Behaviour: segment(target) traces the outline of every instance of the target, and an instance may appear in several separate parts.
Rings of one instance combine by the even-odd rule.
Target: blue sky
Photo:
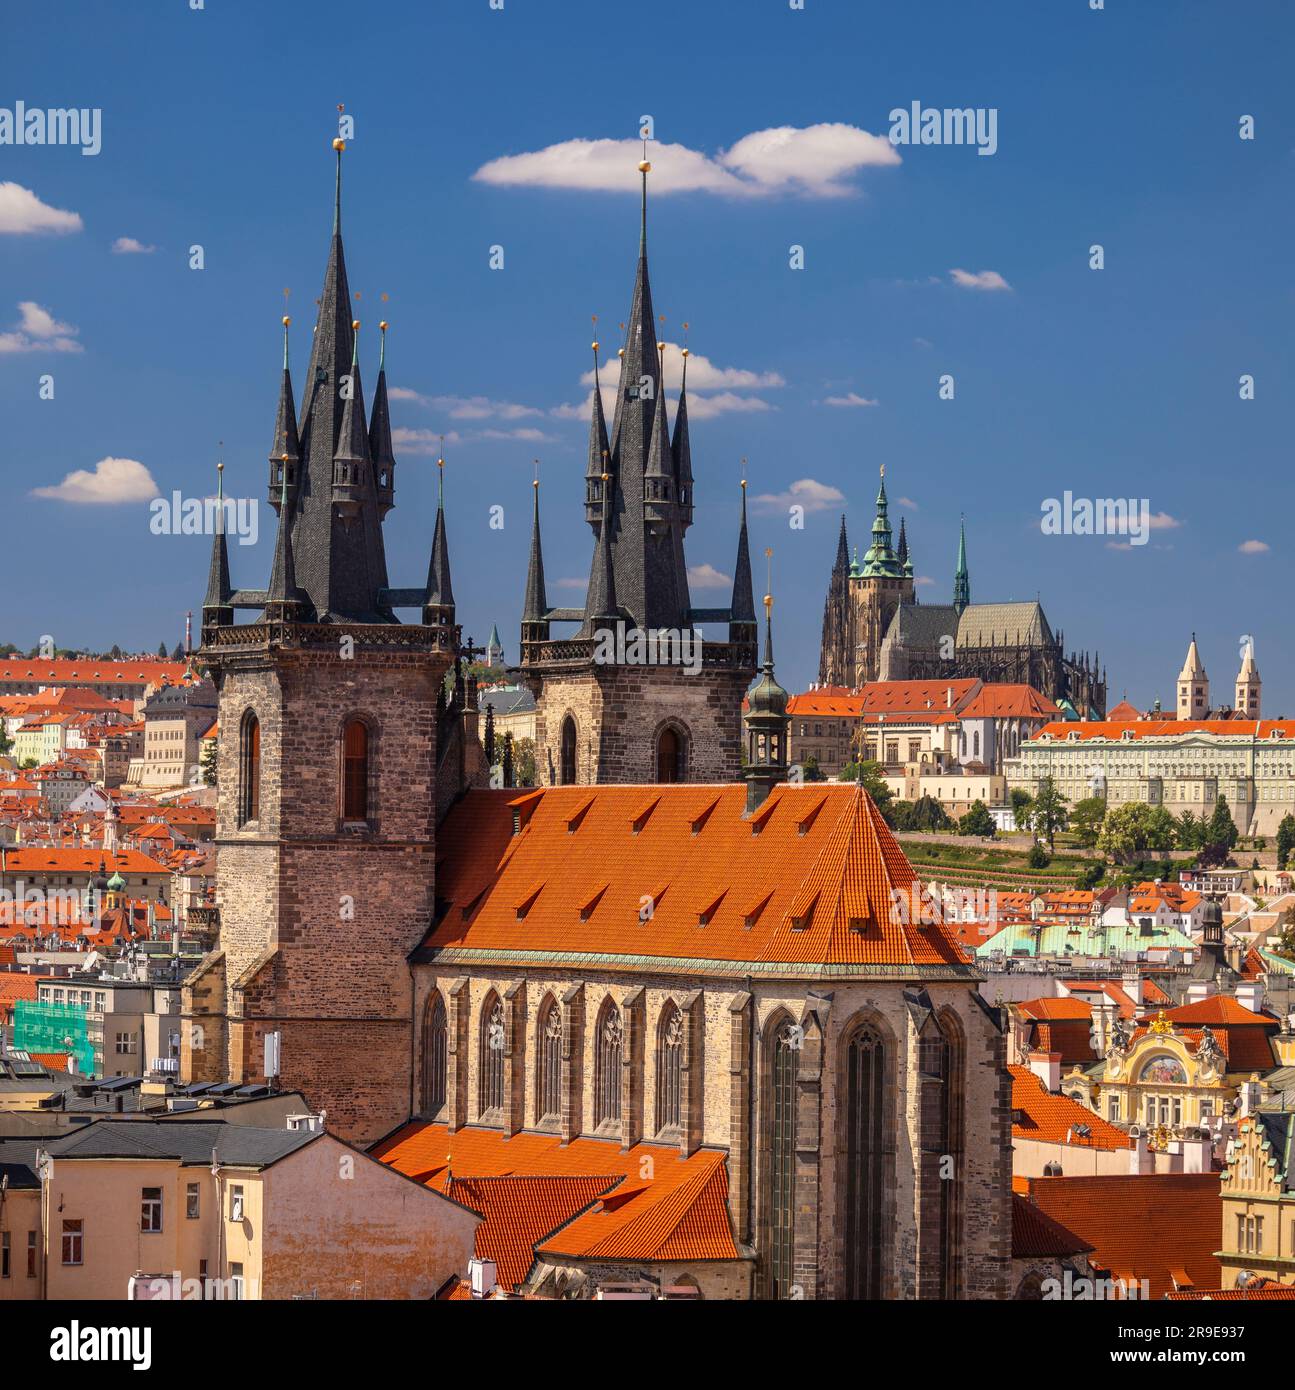
[[[102,151],[0,146],[0,179],[34,195],[1,194],[0,313],[4,641],[151,647],[180,640],[184,609],[201,605],[208,539],[150,534],[146,500],[94,505],[31,495],[107,458],[139,462],[163,494],[205,492],[223,439],[228,491],[263,498],[286,286],[299,388],[327,252],[337,102],[357,126],[345,162],[344,232],[369,386],[376,370],[376,319],[385,314],[398,443],[397,506],[385,525],[393,584],[422,581],[434,508],[435,436],[445,432],[451,552],[461,621],[480,643],[495,621],[515,657],[533,458],[539,456],[551,601],[578,603],[592,544],[581,515],[584,413],[592,313],[613,352],[630,297],[638,231],[631,153],[621,187],[569,188],[569,141],[630,140],[650,113],[661,148],[648,236],[656,310],[713,372],[691,421],[698,504],[687,560],[732,575],[740,457],[748,456],[751,496],[783,497],[795,483],[825,503],[795,532],[780,502],[753,508],[753,545],[774,547],[779,674],[794,689],[815,677],[821,610],[843,496],[852,536],[864,543],[882,461],[896,521],[906,515],[923,601],[949,601],[960,511],[966,513],[973,599],[1041,598],[1070,645],[1101,650],[1114,699],[1167,700],[1193,628],[1219,699],[1230,699],[1242,633],[1254,634],[1267,715],[1295,715],[1295,657],[1290,644],[1291,239],[1295,145],[1287,71],[1295,14],[1282,0],[1246,5],[1067,0],[881,7],[835,0],[657,4],[644,12],[577,0],[355,5],[162,0],[147,6],[26,6],[6,14],[0,107],[102,107]],[[1042,535],[1039,505],[1068,489],[1077,496],[1145,498],[1161,521],[1146,546],[1113,550],[1104,537]],[[893,107],[995,107],[999,149],[901,146],[898,163],[877,163]],[[262,540],[232,552],[235,582],[259,587],[269,570],[273,514],[261,507]],[[793,131],[790,164],[743,138],[783,126]],[[24,231],[36,206],[76,214],[72,231]],[[497,182],[472,176],[496,159],[542,153]],[[994,272],[1008,288],[960,286],[952,271]],[[696,603],[723,603],[724,589],[697,586]],[[1105,246],[1106,270],[1088,269],[1092,243]],[[1254,374],[1255,400],[1239,400],[1241,374]],[[938,399],[941,374],[954,375],[955,400]],[[788,268],[790,245],[805,247],[805,270]],[[1255,140],[1237,138],[1242,115],[1255,116]],[[505,506],[505,529],[489,529],[491,505]],[[668,191],[690,169],[702,188]],[[114,253],[118,237],[153,250]]]

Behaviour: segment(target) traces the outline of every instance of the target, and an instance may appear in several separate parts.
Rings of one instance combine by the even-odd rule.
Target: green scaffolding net
[[[14,1015],[13,1048],[31,1053],[51,1053],[68,1054],[76,1059],[78,1073],[88,1076],[94,1073],[94,1049],[88,1035],[85,1009],[74,1005],[38,1003],[34,1001],[20,1000],[15,1002]]]

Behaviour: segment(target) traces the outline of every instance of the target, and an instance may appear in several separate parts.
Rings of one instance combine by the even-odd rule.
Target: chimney
[[[1143,1175],[1155,1172],[1155,1157],[1149,1147],[1148,1138],[1142,1126],[1130,1126],[1130,1161],[1129,1174],[1134,1175]]]
[[[1237,1003],[1252,1012],[1257,1013],[1262,1011],[1264,988],[1262,981],[1254,981],[1242,981],[1236,986],[1235,995]]]
[[[472,1299],[485,1299],[493,1296],[497,1282],[497,1268],[494,1260],[473,1256],[468,1265]]]
[[[1061,1054],[1053,1052],[1032,1051],[1027,1056],[1028,1065],[1032,1073],[1040,1079],[1046,1089],[1051,1093],[1058,1093],[1061,1073]]]
[[[1212,1141],[1206,1134],[1189,1131],[1187,1136],[1180,1141],[1183,1162],[1182,1171],[1186,1173],[1207,1173],[1212,1171]]]
[[[1197,980],[1189,984],[1186,1002],[1190,1004],[1202,1002],[1210,996],[1213,991],[1211,981]]]
[[[947,708],[952,709],[954,704],[952,686],[948,686],[946,689],[946,704]]]
[[[1133,1000],[1134,1004],[1140,1007],[1144,1002],[1143,979],[1137,968],[1124,969],[1121,982],[1123,991]]]

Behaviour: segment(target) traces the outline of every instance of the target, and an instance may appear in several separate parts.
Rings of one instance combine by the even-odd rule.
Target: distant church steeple
[[[967,563],[965,535],[965,517],[960,523],[960,535],[957,565],[954,582],[953,605],[959,616],[970,605],[971,597],[969,574]]]
[[[1237,714],[1246,718],[1257,720],[1261,718],[1261,679],[1254,657],[1254,644],[1252,638],[1245,643],[1242,661],[1236,682],[1235,707]]]
[[[1197,720],[1204,719],[1210,707],[1209,698],[1209,680],[1197,647],[1195,634],[1193,632],[1183,667],[1179,674],[1177,692],[1177,719],[1182,720]]]

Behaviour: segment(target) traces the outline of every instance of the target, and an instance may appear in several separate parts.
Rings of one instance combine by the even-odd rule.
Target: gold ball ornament
[[[646,173],[651,171],[652,166],[649,160],[644,159],[638,163],[638,168],[641,173]]]
[[[345,151],[346,147],[346,142],[339,137],[334,139],[332,142],[332,148],[339,153]]]

